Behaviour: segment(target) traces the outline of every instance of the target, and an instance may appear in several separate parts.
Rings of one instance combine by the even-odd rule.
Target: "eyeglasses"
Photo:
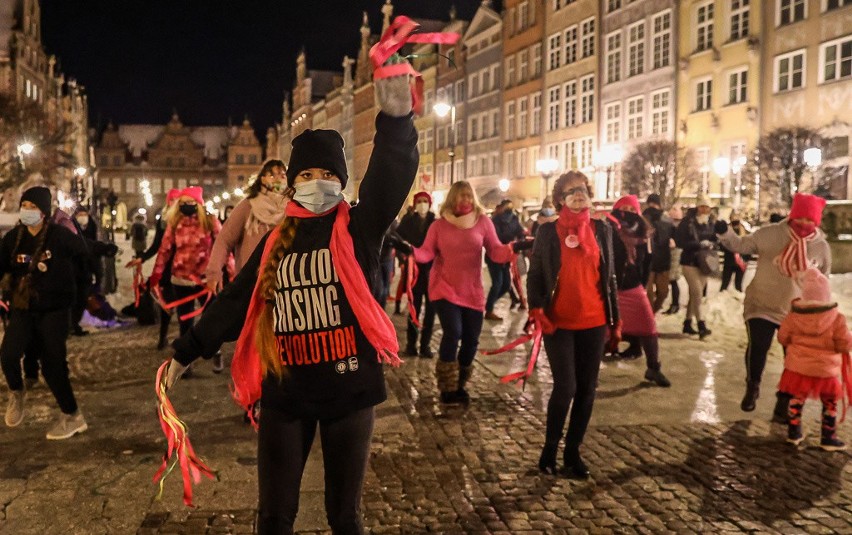
[[[585,185],[581,185],[576,187],[563,190],[563,199],[573,195],[577,193],[582,193],[588,196],[588,189]]]

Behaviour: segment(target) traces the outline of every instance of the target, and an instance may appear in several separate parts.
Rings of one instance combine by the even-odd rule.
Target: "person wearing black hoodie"
[[[10,427],[18,426],[24,419],[25,386],[22,378],[21,359],[25,351],[37,339],[42,373],[62,411],[59,419],[47,434],[47,439],[58,440],[68,438],[87,429],[87,424],[77,404],[68,374],[66,340],[70,322],[70,310],[75,298],[75,263],[89,254],[86,243],[64,227],[50,222],[51,206],[51,191],[45,187],[32,187],[22,194],[20,208],[20,224],[5,235],[0,243],[0,273],[3,277],[2,287],[10,297],[10,319],[0,349],[0,363],[10,391],[10,397],[5,416],[5,424]]]
[[[509,263],[495,263],[486,256],[485,261],[492,283],[486,302],[485,320],[501,321],[503,318],[495,314],[493,310],[497,300],[511,290],[511,272]],[[524,229],[513,209],[513,202],[507,198],[499,204],[491,218],[501,243],[508,244],[525,237]]]
[[[412,289],[414,310],[419,316],[422,306],[424,310],[420,333],[420,348],[418,353],[417,344],[418,329],[409,316],[407,325],[407,342],[405,350],[406,354],[412,356],[418,355],[423,358],[433,358],[434,354],[430,345],[435,319],[435,311],[427,293],[432,262],[417,263],[417,278]],[[436,218],[435,214],[431,211],[432,199],[428,192],[420,191],[414,195],[413,200],[414,210],[404,216],[396,230],[396,237],[416,247],[422,246],[429,228],[434,222]],[[403,270],[403,277],[407,277],[407,271]]]
[[[166,371],[166,388],[170,388],[188,365],[200,356],[214,353],[224,341],[239,338],[231,367],[236,398],[245,410],[261,399],[258,444],[258,534],[292,533],[298,508],[301,476],[318,427],[322,439],[327,519],[333,533],[364,533],[359,506],[369,453],[376,405],[387,399],[382,362],[398,364],[398,344],[393,325],[377,301],[381,291],[379,253],[385,232],[400,210],[413,183],[419,160],[408,76],[397,76],[374,81],[379,107],[372,155],[360,186],[358,204],[350,209],[341,192],[348,179],[342,136],[334,130],[306,130],[294,139],[286,179],[295,192],[281,224],[262,240],[233,282],[224,288],[194,326],[172,344],[176,352]]]

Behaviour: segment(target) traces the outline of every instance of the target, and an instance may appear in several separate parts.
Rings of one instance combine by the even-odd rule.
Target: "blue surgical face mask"
[[[330,180],[318,179],[300,183],[295,185],[295,192],[293,199],[307,209],[316,214],[321,214],[328,211],[341,202],[344,198],[341,192],[342,186],[340,182],[336,180]]]
[[[39,224],[43,217],[43,215],[41,211],[37,209],[31,209],[21,208],[19,215],[20,220],[24,225],[29,226],[34,226]]]
[[[540,212],[542,216],[546,217],[550,217],[554,215],[556,211],[552,208],[547,207],[549,208],[543,208]]]

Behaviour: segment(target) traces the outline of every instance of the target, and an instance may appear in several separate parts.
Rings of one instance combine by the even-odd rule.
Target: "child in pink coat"
[[[777,338],[786,350],[785,367],[778,389],[793,396],[789,403],[788,442],[797,446],[804,440],[801,421],[803,406],[807,398],[821,399],[823,405],[820,447],[827,451],[840,451],[847,447],[836,435],[837,403],[843,396],[852,397],[852,388],[848,375],[850,367],[848,352],[852,349],[852,334],[847,326],[845,316],[838,311],[837,303],[832,301],[828,279],[816,267],[811,267],[797,276],[802,298],[793,300],[791,310],[780,326]]]

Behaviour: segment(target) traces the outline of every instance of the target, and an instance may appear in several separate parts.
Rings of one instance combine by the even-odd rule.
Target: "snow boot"
[[[439,359],[436,363],[436,379],[441,401],[448,404],[461,402],[458,395],[459,366],[457,361],[447,362]]]
[[[458,386],[457,395],[461,401],[466,403],[470,401],[470,396],[465,387],[472,375],[473,371],[473,365],[468,366],[459,366]]]
[[[709,329],[708,329],[704,321],[698,321],[697,326],[698,324],[698,329],[699,339],[703,340],[713,332]]]
[[[741,410],[745,412],[751,412],[755,410],[756,406],[756,402],[759,397],[760,390],[759,388],[760,384],[757,382],[747,381],[747,386],[745,394],[741,402]]]

